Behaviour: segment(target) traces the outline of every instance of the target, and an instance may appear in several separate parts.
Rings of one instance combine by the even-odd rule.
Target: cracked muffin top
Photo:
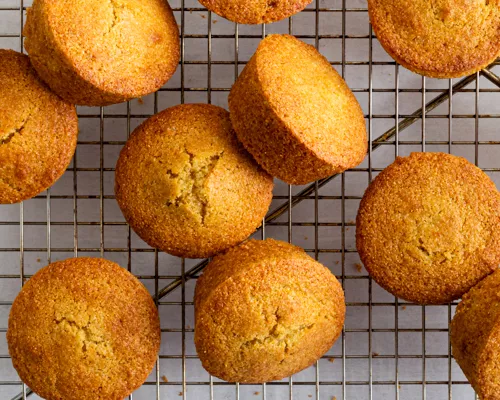
[[[136,129],[121,152],[116,168],[115,192],[118,203],[127,221],[137,234],[150,245],[173,255],[192,258],[208,257],[242,242],[260,226],[272,199],[273,180],[271,176],[264,172],[238,142],[230,124],[229,113],[220,107],[204,104],[189,104],[169,108],[150,118]]]
[[[200,3],[213,12],[233,22],[244,24],[263,24],[275,22],[289,17],[303,10],[312,0],[227,0],[201,0]]]
[[[122,399],[140,386],[146,379],[155,364],[160,345],[160,326],[157,309],[149,293],[142,283],[130,273],[113,262],[98,258],[74,258],[53,263],[37,272],[24,286],[14,302],[10,312],[7,335],[9,350],[14,366],[22,380],[38,395],[49,400],[61,399],[70,400]]]
[[[394,59],[405,67],[419,74],[437,78],[451,78],[469,75],[484,68],[500,55],[500,0],[414,0],[410,2],[402,0],[368,0],[368,5],[371,23],[380,43]]]
[[[93,106],[98,106],[121,102],[151,93],[159,89],[175,72],[180,56],[179,30],[171,9],[166,0],[33,0],[33,5],[28,11],[24,32],[26,49],[30,56],[34,67],[45,82],[61,97],[75,104]]]
[[[345,315],[344,293],[339,282],[328,269],[310,257],[300,248],[284,242],[268,239],[264,241],[251,240],[214,258],[197,282],[195,293],[195,345],[203,366],[210,374],[230,382],[259,383],[282,379],[307,368],[327,352],[341,333]]]
[[[356,243],[359,254],[366,268],[376,282],[394,295],[409,301],[424,304],[437,304],[449,302],[460,297],[483,278],[494,271],[500,262],[500,195],[491,179],[478,168],[463,158],[441,153],[412,153],[409,157],[399,158],[376,177],[365,193],[360,205],[357,218]]]
[[[48,188],[63,174],[73,157],[77,142],[78,124],[75,106],[64,101],[48,89],[40,80],[33,69],[27,56],[14,51],[0,49],[0,204],[15,203],[34,197]]]

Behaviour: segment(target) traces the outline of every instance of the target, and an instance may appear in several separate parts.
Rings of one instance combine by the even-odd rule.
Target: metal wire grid
[[[147,113],[135,113],[132,101],[120,108],[79,109],[80,124],[87,122],[99,135],[93,138],[81,135],[74,161],[63,178],[72,193],[58,192],[57,185],[35,200],[14,206],[0,206],[0,259],[2,263],[0,289],[10,294],[0,301],[2,323],[0,331],[5,336],[8,310],[20,285],[40,267],[56,259],[86,254],[116,258],[146,284],[157,299],[162,320],[171,318],[170,309],[181,309],[177,327],[162,327],[163,347],[155,370],[148,382],[129,399],[175,398],[206,399],[281,399],[285,398],[348,399],[473,399],[474,395],[467,382],[457,369],[451,357],[447,324],[451,319],[455,304],[423,307],[399,301],[380,290],[365,273],[351,269],[357,258],[352,242],[356,204],[363,193],[349,194],[350,182],[363,180],[362,188],[397,155],[408,153],[407,149],[424,151],[437,149],[465,155],[479,166],[483,147],[495,149],[500,140],[480,140],[480,121],[500,117],[500,113],[480,113],[480,96],[500,92],[500,78],[493,73],[496,63],[480,73],[458,80],[440,81],[422,78],[420,87],[406,88],[401,86],[401,76],[407,72],[390,59],[374,60],[377,43],[370,27],[367,34],[349,34],[349,16],[368,14],[364,0],[315,0],[307,10],[283,23],[251,28],[232,24],[232,33],[214,33],[215,23],[227,23],[187,0],[181,0],[178,4],[172,3],[180,28],[182,46],[178,80],[151,96],[152,110]],[[341,281],[347,296],[348,318],[340,340],[334,348],[313,367],[293,378],[258,386],[230,384],[199,374],[200,366],[192,349],[192,285],[208,261],[175,260],[141,244],[113,208],[113,195],[107,186],[115,170],[105,162],[110,147],[121,148],[125,139],[109,139],[107,132],[114,128],[106,122],[124,121],[127,138],[137,123],[159,110],[163,95],[178,95],[181,103],[200,99],[223,105],[230,87],[213,85],[213,70],[218,66],[230,66],[236,77],[248,58],[242,57],[242,41],[248,39],[259,40],[276,27],[292,35],[299,15],[313,16],[314,32],[296,36],[321,48],[322,41],[336,40],[342,59],[331,62],[345,78],[350,67],[364,67],[368,76],[367,86],[350,84],[364,106],[370,141],[368,157],[364,164],[350,172],[325,179],[304,187],[292,187],[278,183],[272,207],[256,236],[263,239],[270,235],[303,245],[308,252],[331,268]],[[18,27],[22,27],[28,0],[0,0],[0,45],[22,50],[22,37],[19,31],[11,32],[1,16],[18,14]],[[0,387],[3,398],[25,399],[32,394],[9,369],[10,362],[4,342],[1,347]],[[394,86],[390,88],[374,88],[374,73],[378,66],[394,69]],[[216,39],[232,40],[233,60],[213,60],[213,44]],[[351,61],[346,55],[348,42],[369,41],[363,61]],[[455,112],[453,97],[461,93],[473,96],[473,113]],[[188,33],[186,21],[193,15],[205,15],[207,34]],[[394,107],[391,113],[374,113],[376,94],[387,94],[393,97]],[[206,85],[194,85],[187,75],[188,66],[206,66]],[[420,108],[413,112],[401,111],[404,104],[400,99],[405,93],[420,96]],[[188,59],[188,45],[201,42],[206,46],[206,60]],[[335,18],[342,30],[333,34],[320,33],[321,18]],[[472,121],[474,138],[456,138],[454,127]],[[59,228],[71,233],[71,245],[60,246],[51,239]],[[97,175],[97,192],[82,193],[78,185],[88,187],[88,178],[82,178],[83,173]],[[125,229],[125,245],[106,245],[115,233],[112,228]],[[446,325],[429,325],[427,317],[444,308]],[[438,335],[444,336],[445,353],[431,352]],[[45,245],[28,245],[27,238],[45,233]],[[438,135],[433,128],[431,139],[428,128],[435,120],[446,121]],[[62,221],[57,217],[64,207],[72,208],[68,220]],[[495,180],[500,169],[490,164],[484,169]],[[87,166],[85,159],[98,153],[98,166]],[[82,246],[93,233],[98,236],[98,245]],[[142,264],[154,264],[154,271],[147,273],[137,272]],[[362,327],[357,322],[350,326],[350,316],[360,316],[367,323]],[[332,246],[323,246],[331,232],[339,241]],[[87,209],[94,209],[94,220],[81,221]],[[380,129],[378,120],[393,121],[391,129]],[[401,349],[416,344],[420,351],[408,354]],[[14,257],[18,272],[4,268]],[[384,152],[382,165],[376,162],[374,151]],[[303,228],[312,233],[313,240],[300,237]],[[44,261],[40,264],[33,263],[33,255],[43,255]],[[410,139],[399,138],[404,130],[413,132]],[[488,150],[485,155],[490,161],[499,155]],[[81,213],[83,202],[97,202]],[[312,218],[303,218],[308,209],[313,211]],[[18,246],[13,244],[12,237],[19,237]],[[438,360],[440,367],[429,367]],[[40,210],[46,216],[40,220]]]

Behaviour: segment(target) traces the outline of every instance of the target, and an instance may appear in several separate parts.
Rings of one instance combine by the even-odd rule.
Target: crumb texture
[[[274,22],[287,18],[303,10],[312,0],[251,0],[247,1],[241,0],[202,0],[200,3],[217,14],[231,21],[243,24],[262,24]]]
[[[251,240],[218,256],[210,263],[197,283],[195,294],[195,342],[197,351],[204,367],[209,373],[230,382],[258,383],[282,379],[308,367],[328,351],[340,334],[345,316],[344,295],[340,284],[330,271],[307,255],[303,250],[287,243],[269,239],[265,241]]]
[[[78,124],[75,107],[56,96],[40,81],[32,67],[27,56],[13,51],[0,49],[0,204],[15,203],[31,198],[42,192],[50,186],[63,174],[73,157],[77,142]]]
[[[166,110],[149,119],[135,131],[122,151],[117,165],[115,189],[117,200],[127,220],[140,237],[151,245],[174,255],[197,258],[211,256],[243,241],[259,226],[269,207],[272,198],[273,178],[262,170],[238,142],[230,123],[228,112],[219,107],[201,104],[180,105]]]
[[[240,75],[230,92],[229,101],[232,122],[239,139],[259,163],[271,174],[290,184],[303,184],[335,174],[360,164],[365,156],[367,148],[367,137],[363,113],[359,104],[345,82],[324,57],[314,48],[289,35],[270,35],[260,43],[258,49]]]
[[[38,272],[26,283],[14,302],[10,313],[7,336],[9,350],[14,366],[22,380],[36,393],[47,400],[121,400],[141,385],[145,380],[154,366],[160,344],[160,326],[156,307],[146,288],[130,273],[116,264],[103,259],[93,258],[75,258],[51,264]]]
[[[179,61],[180,53],[179,30],[171,9],[167,1],[161,0],[35,0],[32,7],[28,10],[26,26],[24,30],[26,48],[38,73],[56,93],[65,99],[76,104],[95,106],[122,102],[135,97],[140,97],[156,91],[173,75]]]
[[[490,400],[500,400],[500,378],[498,374],[500,366],[500,270],[496,271],[470,290],[463,298],[462,302],[458,306],[451,324],[451,340],[453,356],[478,395],[481,399]]]
[[[391,56],[404,66],[420,74],[438,78],[453,78],[471,74],[483,68],[495,60],[500,53],[500,0],[416,0],[409,2],[401,0],[367,0],[371,22],[381,44]]]
[[[376,282],[393,294],[404,299],[419,303],[445,303],[460,297],[482,279],[496,269],[500,261],[500,195],[491,179],[478,168],[463,158],[441,153],[412,153],[409,157],[399,158],[376,177],[365,193],[358,212],[356,238],[358,252],[366,268]]]

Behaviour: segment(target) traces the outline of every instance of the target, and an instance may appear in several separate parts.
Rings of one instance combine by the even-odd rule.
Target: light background
[[[238,26],[208,12],[194,0],[172,0],[178,24],[183,21],[183,57],[175,76],[157,93],[128,103],[102,108],[79,107],[80,137],[75,160],[61,179],[47,192],[21,205],[0,205],[0,399],[10,399],[22,392],[23,387],[9,359],[5,337],[10,306],[20,288],[22,274],[26,279],[49,262],[75,256],[104,256],[129,269],[143,281],[153,294],[161,291],[160,312],[163,332],[159,368],[130,399],[296,399],[403,400],[473,400],[475,394],[450,355],[448,328],[456,304],[424,307],[398,301],[369,279],[364,269],[358,270],[359,258],[355,250],[355,218],[360,199],[370,180],[399,155],[404,156],[413,151],[444,151],[465,157],[482,168],[498,183],[500,176],[500,142],[498,136],[500,88],[499,68],[464,79],[446,80],[425,79],[398,66],[384,51],[371,33],[365,0],[316,0],[304,11],[288,20],[265,26]],[[269,237],[287,240],[305,248],[335,273],[345,288],[347,307],[345,330],[335,346],[314,366],[284,381],[265,385],[234,385],[212,378],[202,369],[193,345],[193,292],[196,276],[191,271],[201,260],[183,260],[161,253],[156,253],[128,229],[113,197],[114,165],[128,134],[143,120],[157,111],[180,103],[209,102],[227,108],[227,97],[230,87],[264,35],[271,33],[291,33],[316,46],[345,78],[363,107],[371,142],[369,155],[360,167],[316,184],[292,187],[276,181],[275,197],[264,227],[255,234],[256,238]],[[29,0],[0,0],[0,48],[21,49],[20,32]],[[423,117],[421,111],[424,104],[428,105]]]

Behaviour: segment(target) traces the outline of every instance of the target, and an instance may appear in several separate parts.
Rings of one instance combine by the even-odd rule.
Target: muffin
[[[213,12],[231,21],[242,24],[262,24],[275,22],[289,17],[303,10],[313,0],[254,0],[248,1],[240,0],[236,1],[220,0],[200,0],[200,3]]]
[[[205,104],[189,104],[169,108],[150,118],[137,128],[121,152],[116,168],[116,199],[127,221],[135,232],[151,246],[176,256],[194,258],[210,257],[245,240],[261,223],[271,203],[273,186],[272,177],[262,170],[238,142],[231,126],[228,112],[219,107]]]
[[[329,270],[311,258],[300,248],[284,242],[269,239],[264,241],[251,240],[214,258],[197,282],[194,299],[195,307],[195,341],[196,349],[203,366],[211,374],[228,382],[259,383],[282,379],[292,375],[310,366],[329,350],[341,333],[345,315],[344,295],[340,284]]]
[[[379,41],[385,50],[399,63],[412,71],[422,75],[438,78],[455,78],[475,73],[495,61],[500,54],[500,0],[477,1],[463,0],[415,0],[410,2],[402,0],[368,0],[368,6],[371,23]]]
[[[500,271],[496,271],[470,290],[463,298],[456,309],[456,313],[451,323],[450,335],[453,355],[479,397],[484,400],[500,400],[500,377],[498,373],[498,367],[500,360]]]
[[[51,264],[37,272],[24,286],[12,305],[9,318],[7,336],[9,352],[14,366],[22,380],[38,395],[48,400],[64,399],[71,400],[122,399],[140,386],[146,379],[155,364],[160,344],[160,327],[157,309],[147,289],[130,273],[113,262],[97,258],[75,258]]]
[[[75,104],[91,106],[102,106],[121,102],[146,95],[159,89],[175,72],[180,56],[179,30],[171,9],[166,0],[112,0],[108,1],[94,0],[34,0],[32,7],[28,9],[25,30],[25,47],[35,68],[43,80],[62,98]]]
[[[463,158],[441,153],[412,153],[409,157],[399,158],[377,176],[365,192],[359,208],[356,224],[356,245],[361,259],[369,273],[378,284],[396,296],[409,301],[424,304],[439,304],[449,302],[460,297],[483,278],[494,271],[500,262],[500,196],[494,184],[484,172]]]
[[[52,92],[40,81],[32,67],[27,56],[13,51],[0,49],[0,204],[16,203],[33,197],[50,187],[65,172],[74,154],[77,142],[78,128],[78,121],[75,107],[64,101]]]
[[[339,173],[356,166],[362,162],[367,150],[367,138],[364,118],[360,105],[344,81],[323,56],[314,48],[289,35],[270,35],[261,42],[256,52],[244,69],[231,90],[229,97],[229,106],[233,125],[239,139],[260,165],[272,175],[290,184],[303,184]]]

